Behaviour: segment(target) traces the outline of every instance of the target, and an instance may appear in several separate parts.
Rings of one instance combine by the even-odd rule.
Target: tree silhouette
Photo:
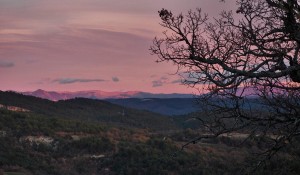
[[[296,141],[300,133],[300,66],[299,62],[300,38],[300,2],[296,0],[237,0],[237,11],[221,12],[219,19],[210,20],[207,14],[203,14],[200,9],[183,14],[175,15],[170,11],[163,9],[158,12],[161,19],[161,25],[165,30],[162,37],[156,37],[150,49],[151,53],[158,56],[158,62],[169,61],[178,66],[180,72],[187,74],[184,78],[184,84],[208,91],[199,98],[199,102],[209,118],[197,117],[205,127],[209,130],[211,134],[202,135],[187,143],[183,147],[196,142],[203,138],[220,136],[225,133],[238,132],[249,132],[249,138],[260,137],[267,145],[260,157],[260,164],[271,157],[276,153]]]

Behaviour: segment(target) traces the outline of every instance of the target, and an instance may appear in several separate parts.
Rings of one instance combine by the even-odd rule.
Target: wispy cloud
[[[152,87],[158,87],[163,86],[163,85],[168,83],[168,78],[166,77],[161,77],[161,78],[157,80],[153,80],[152,83]]]
[[[81,83],[96,82],[102,82],[107,80],[101,79],[88,79],[72,78],[62,78],[60,79],[53,80],[53,82],[61,84],[66,84],[77,83]]]
[[[179,79],[177,80],[175,80],[171,81],[171,84],[182,84],[183,80]]]
[[[153,82],[152,80],[152,87],[158,87],[163,86],[164,83],[162,81],[158,80],[154,80]]]
[[[197,83],[198,84],[203,84],[199,82],[199,78],[200,80],[201,78],[206,75],[204,75],[200,73],[194,72],[182,72],[178,74],[180,75],[182,79],[182,83],[187,84],[195,84],[196,81]]]
[[[0,68],[7,68],[15,66],[13,65],[15,64],[11,62],[1,61],[0,62]]]
[[[180,78],[182,79],[176,79],[174,80],[173,78],[173,80],[167,77],[163,76],[164,77],[161,77],[158,79],[153,80],[152,83],[152,87],[158,87],[163,86],[167,84],[180,84],[187,83],[183,80],[185,79]]]
[[[118,77],[112,77],[112,81],[115,82],[119,82],[120,81]]]

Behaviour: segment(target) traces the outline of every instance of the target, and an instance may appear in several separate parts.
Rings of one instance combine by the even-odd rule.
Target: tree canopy
[[[207,93],[200,96],[199,103],[206,103],[201,107],[206,110],[211,117],[209,120],[205,121],[198,117],[205,127],[215,136],[230,132],[248,132],[250,137],[265,136],[268,140],[269,149],[262,153],[264,161],[291,143],[300,135],[300,64],[299,60],[300,42],[300,2],[296,0],[237,0],[237,11],[222,11],[218,19],[209,19],[209,15],[202,13],[200,8],[189,11],[186,15],[182,14],[175,15],[167,9],[160,10],[161,25],[165,30],[162,37],[156,37],[150,49],[151,53],[158,56],[158,62],[169,61],[178,66],[179,70],[188,74],[184,81],[186,85],[204,89]],[[187,144],[194,143],[208,135],[196,138]],[[254,102],[260,106],[255,108]],[[249,99],[254,96],[258,98]]]

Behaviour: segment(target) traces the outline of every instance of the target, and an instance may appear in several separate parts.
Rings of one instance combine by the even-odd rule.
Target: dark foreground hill
[[[238,138],[223,136],[217,139],[208,140],[204,140],[183,150],[182,151],[180,146],[197,135],[197,131],[190,130],[171,132],[167,134],[153,132],[143,129],[116,127],[108,127],[99,123],[82,121],[52,117],[47,118],[33,113],[25,112],[16,112],[1,108],[0,113],[0,173],[6,175],[59,175],[63,174],[74,175],[83,175],[96,174],[111,175],[128,174],[163,175],[195,175],[202,174],[206,175],[229,174],[299,174],[299,160],[290,156],[289,152],[295,153],[297,149],[285,151],[268,166],[253,172],[247,173],[248,160],[254,150],[260,149],[262,145],[256,144],[250,140],[242,144]]]
[[[14,106],[26,109],[36,114],[39,114],[48,117],[58,117],[68,119],[74,119],[83,121],[96,122],[102,122],[115,125],[133,127],[154,129],[161,130],[175,129],[177,128],[173,120],[169,117],[159,114],[142,110],[139,110],[127,108],[105,101],[92,99],[78,98],[67,100],[63,100],[55,102],[48,100],[35,97],[29,96],[24,95],[13,92],[4,92],[0,91],[0,104],[7,106]]]
[[[239,170],[230,164],[238,161],[230,158],[230,163],[223,161],[226,155],[219,155],[220,159],[216,157],[214,158],[203,159],[202,157],[206,155],[205,149],[215,150],[206,146],[201,149],[196,149],[201,152],[190,152],[180,151],[179,143],[172,141],[170,136],[166,139],[163,135],[151,134],[146,130],[125,128],[109,127],[104,127],[96,123],[80,122],[68,119],[52,118],[41,117],[31,113],[9,111],[5,109],[0,109],[0,173],[4,173],[4,175],[55,175],[68,174],[72,175],[109,174],[113,175],[126,174],[164,175],[171,174],[177,175],[182,174],[220,174],[224,171],[233,173]]]
[[[150,111],[158,113],[165,115],[182,115],[198,111],[199,109],[199,105],[197,105],[196,100],[195,98],[141,98],[125,98],[123,99],[106,99],[106,101],[123,106],[137,109],[141,109]]]

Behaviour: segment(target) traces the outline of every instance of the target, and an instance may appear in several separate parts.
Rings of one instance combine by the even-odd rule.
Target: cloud
[[[154,80],[153,82],[152,80],[152,87],[156,87],[163,86],[164,83],[162,81],[158,80]]]
[[[161,77],[160,79],[163,81],[167,81],[169,79],[166,77]]]
[[[179,79],[177,80],[175,80],[171,81],[171,84],[182,84],[183,80]]]
[[[203,78],[205,75],[201,73],[193,72],[182,72],[178,74],[182,77],[182,83],[185,84],[204,84],[201,82],[199,82],[199,79]]]
[[[152,81],[152,87],[157,87],[164,86],[166,84],[188,84],[190,83],[185,81],[187,80],[182,79],[178,79],[172,80],[167,77],[163,76],[164,77],[161,77],[158,79]]]
[[[96,82],[102,82],[107,80],[99,79],[85,79],[69,78],[61,78],[63,79],[57,79],[52,81],[55,82],[56,82],[60,84],[66,84],[77,83],[81,83]]]
[[[168,78],[166,77],[161,77],[160,79],[152,81],[152,87],[158,87],[163,86],[163,85],[168,83]]]
[[[112,81],[115,82],[119,82],[120,81],[118,77],[112,77]]]
[[[13,65],[15,64],[11,62],[1,61],[0,62],[0,68],[7,68],[15,66]]]

